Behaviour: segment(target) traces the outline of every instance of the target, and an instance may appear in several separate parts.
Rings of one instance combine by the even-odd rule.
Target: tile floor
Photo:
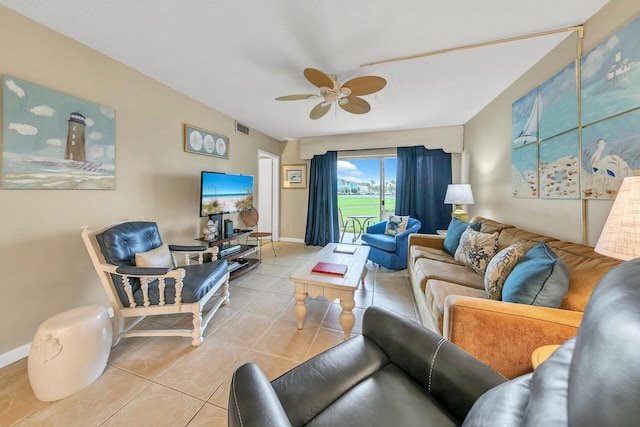
[[[255,362],[273,379],[305,360],[343,341],[339,318],[341,309],[337,301],[331,302],[325,299],[308,300],[309,311],[302,331],[297,329],[293,311],[293,284],[287,278],[298,266],[322,248],[293,243],[278,242],[275,246],[279,257],[274,257],[270,247],[264,246],[262,266],[231,282],[230,290],[231,302],[216,313],[205,332],[205,341],[200,347],[191,347],[189,338],[167,337],[123,339],[112,351],[105,371],[97,381],[74,395],[55,402],[46,403],[38,401],[31,391],[27,374],[27,358],[0,369],[0,426],[227,426],[227,402],[231,375],[235,368],[246,362]],[[406,271],[391,272],[369,263],[365,286],[356,292],[355,325],[351,336],[360,334],[363,310],[370,305],[379,305],[416,320],[415,306]],[[190,326],[191,320],[184,316],[168,316],[142,322],[138,327],[150,327],[154,322],[179,328]]]

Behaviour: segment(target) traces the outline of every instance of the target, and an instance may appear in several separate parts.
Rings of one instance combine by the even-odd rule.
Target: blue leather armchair
[[[405,231],[393,236],[385,234],[387,220],[367,227],[366,232],[361,238],[365,245],[370,246],[370,250],[368,259],[377,264],[390,270],[399,270],[407,268],[408,246],[408,235],[419,231],[421,227],[421,222],[413,218],[409,218],[407,228]]]
[[[96,272],[99,276],[114,312],[113,323],[113,346],[117,345],[121,337],[174,336],[191,337],[193,347],[202,344],[204,330],[220,306],[229,303],[229,276],[227,260],[217,259],[218,247],[163,245],[156,222],[129,221],[112,224],[94,231],[84,226],[81,234]],[[164,316],[191,312],[193,319],[193,329],[175,329],[169,326],[159,329],[133,329],[146,316]],[[212,262],[204,262],[205,254],[213,258]],[[138,259],[140,255],[146,255],[146,260]],[[203,312],[205,304],[209,308]]]

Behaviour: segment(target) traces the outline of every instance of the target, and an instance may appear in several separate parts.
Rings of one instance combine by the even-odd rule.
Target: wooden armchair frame
[[[205,254],[211,254],[213,260],[217,258],[218,247],[184,246],[169,245],[174,268],[147,268],[132,266],[120,266],[107,263],[97,240],[96,236],[124,222],[119,222],[92,231],[83,225],[81,235],[95,269],[99,277],[113,310],[113,338],[112,347],[116,346],[121,338],[133,337],[171,336],[192,337],[192,346],[199,346],[203,341],[202,333],[219,307],[229,302],[229,274],[224,264],[225,271],[207,293],[195,302],[185,304],[182,300],[183,281],[186,270],[197,256],[197,264],[203,264]],[[191,313],[193,317],[193,329],[175,329],[131,330],[147,316],[175,314]],[[175,279],[175,301],[167,304],[165,296],[165,284],[167,279]],[[144,298],[144,304],[138,304],[133,297],[132,286],[132,279],[139,279]],[[159,303],[152,304],[149,297],[149,285],[158,279]],[[124,305],[115,287],[121,286],[129,298],[130,304]],[[182,255],[184,260],[184,266],[179,267],[177,254]],[[204,306],[208,304],[208,311],[202,317]],[[124,321],[130,319],[129,323]]]

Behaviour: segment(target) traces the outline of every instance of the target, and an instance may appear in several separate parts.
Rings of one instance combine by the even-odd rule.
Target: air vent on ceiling
[[[249,127],[243,124],[236,121],[236,130],[237,132],[248,136],[249,134]]]

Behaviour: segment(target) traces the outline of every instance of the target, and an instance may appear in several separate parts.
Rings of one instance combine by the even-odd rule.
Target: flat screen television
[[[231,174],[226,173],[201,171],[201,180],[200,215],[202,217],[245,211],[251,209],[253,202],[253,176],[249,175]]]

